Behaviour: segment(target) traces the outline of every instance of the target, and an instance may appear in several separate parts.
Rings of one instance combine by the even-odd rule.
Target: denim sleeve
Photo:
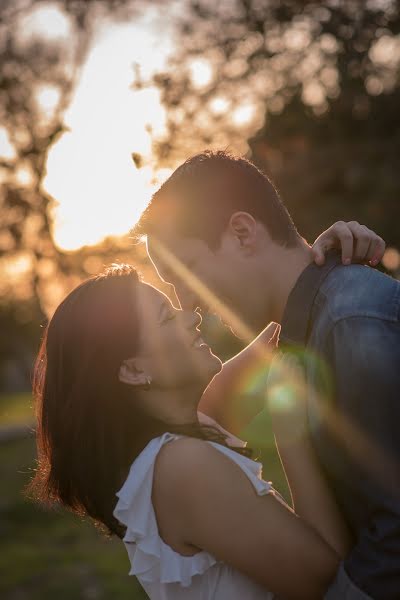
[[[357,536],[356,544],[344,562],[345,570],[354,584],[373,598],[381,600],[395,600],[400,598],[400,322],[368,317],[353,317],[338,321],[331,331],[328,345],[329,359],[334,370],[339,420],[338,425],[350,462],[354,467],[352,484],[355,488],[367,516]]]

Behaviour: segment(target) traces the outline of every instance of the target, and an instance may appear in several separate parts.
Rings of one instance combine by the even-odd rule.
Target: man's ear
[[[228,228],[231,233],[237,240],[242,248],[252,250],[256,241],[257,229],[257,222],[251,214],[243,211],[238,211],[233,213],[229,221]]]
[[[139,387],[148,387],[151,380],[149,376],[139,367],[137,359],[131,358],[123,361],[120,367],[119,372],[119,381],[126,384]]]

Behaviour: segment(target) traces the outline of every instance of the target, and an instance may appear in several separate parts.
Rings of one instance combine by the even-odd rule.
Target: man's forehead
[[[161,279],[168,283],[174,283],[176,268],[173,267],[175,262],[181,263],[187,252],[182,249],[182,244],[176,238],[170,239],[156,237],[154,236],[147,236],[146,245],[148,255],[156,270]]]
[[[173,236],[162,235],[162,237],[151,235],[147,236],[147,251],[151,259],[155,262],[168,262],[168,257],[173,256],[180,260],[183,260],[194,253],[201,245],[201,241],[194,238],[182,237],[177,235]]]

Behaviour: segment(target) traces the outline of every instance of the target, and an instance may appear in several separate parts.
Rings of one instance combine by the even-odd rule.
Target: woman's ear
[[[251,214],[243,211],[238,211],[233,213],[229,221],[229,229],[231,233],[238,240],[240,247],[247,249],[253,249],[256,240],[257,230],[257,222]]]
[[[135,358],[131,358],[123,361],[120,367],[119,372],[119,381],[126,384],[137,387],[148,389],[151,383],[151,378],[139,367]]]

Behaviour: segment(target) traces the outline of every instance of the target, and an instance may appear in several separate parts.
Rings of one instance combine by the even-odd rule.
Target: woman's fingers
[[[342,262],[345,266],[351,263],[353,256],[353,248],[354,242],[353,233],[346,222],[338,222],[338,238],[341,250]]]
[[[276,346],[278,342],[280,330],[280,325],[274,322],[271,322],[266,329],[266,330],[270,335],[268,345],[271,346]]]
[[[312,247],[312,253],[316,264],[323,265],[325,261],[325,255],[328,250],[332,248],[339,248],[341,251],[342,263],[348,266],[351,262],[368,263],[375,267],[382,259],[385,249],[385,243],[382,238],[365,226],[355,221],[348,222],[338,221],[319,236]]]
[[[366,227],[367,226],[362,225],[355,221],[352,221],[347,224],[354,238],[353,257],[353,262],[365,262],[369,252],[370,245],[375,234]]]
[[[349,228],[353,234],[355,242],[354,249],[353,261],[366,263],[368,262],[373,266],[379,263],[384,254],[386,246],[384,240],[373,231],[355,221],[353,221],[348,223]]]
[[[325,255],[327,251],[333,248],[341,248],[342,254],[342,260],[344,264],[348,264],[351,260],[353,252],[353,234],[347,224],[342,221],[340,221],[333,224],[329,229],[324,232],[317,238],[312,247],[312,251],[316,264],[323,265],[325,261]]]
[[[311,248],[314,260],[314,261],[317,265],[321,266],[324,264],[325,260],[325,252],[330,248],[322,244],[318,243],[318,239],[317,239],[312,248]]]
[[[366,259],[372,266],[376,266],[382,259],[385,253],[386,245],[385,241],[379,236],[375,234],[375,238],[372,241],[370,245],[368,255]]]

